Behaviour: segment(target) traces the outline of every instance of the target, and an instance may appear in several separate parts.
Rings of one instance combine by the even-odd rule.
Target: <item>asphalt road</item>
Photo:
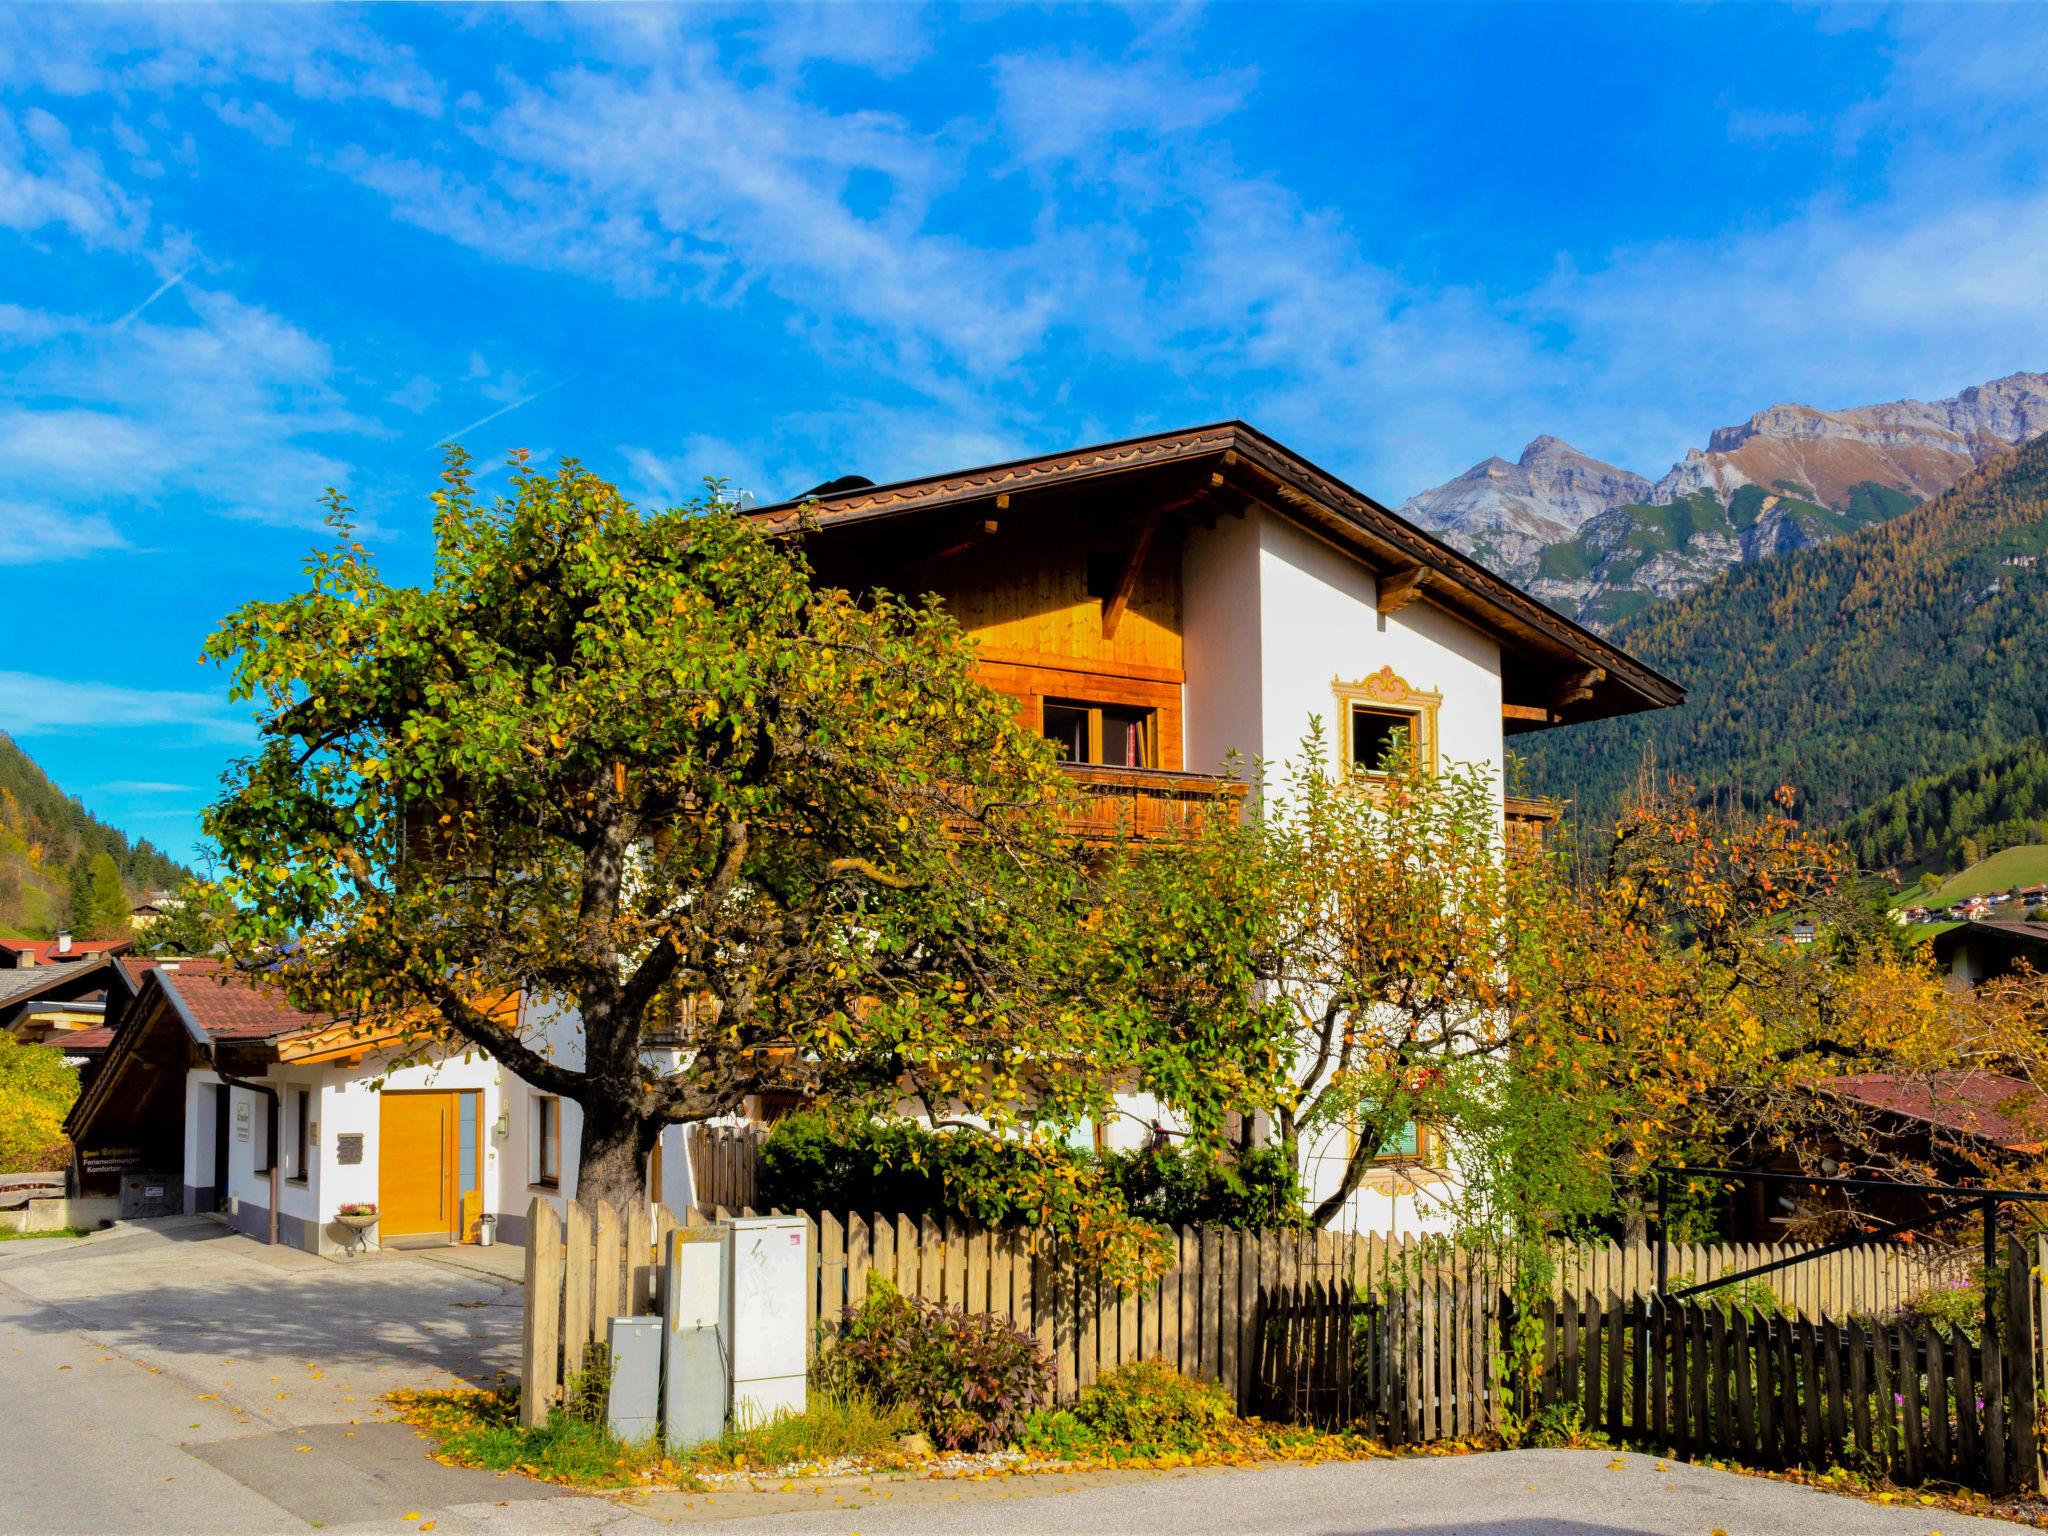
[[[1357,1536],[1903,1536],[2015,1531],[2016,1526],[1920,1508],[1886,1508],[1767,1480],[1600,1452],[1525,1452],[1302,1467],[1004,1478],[980,1482],[877,1480],[705,1495],[664,1494],[611,1501],[509,1476],[441,1467],[410,1428],[389,1421],[380,1396],[393,1387],[483,1382],[517,1355],[518,1290],[498,1278],[411,1256],[346,1266],[228,1236],[216,1225],[191,1220],[122,1228],[83,1239],[0,1243],[0,1536],[305,1532],[560,1533],[647,1536],[702,1524],[726,1533],[1165,1533],[1170,1536],[1348,1533]]]
[[[1707,1536],[1962,1536],[1966,1533],[2016,1533],[2017,1525],[1926,1508],[1883,1507],[1776,1481],[1604,1452],[1522,1451],[1353,1463],[1193,1472],[1066,1491],[1058,1475],[1007,1479],[933,1497],[874,1497],[823,1509],[737,1519],[717,1525],[718,1536],[864,1536],[1029,1533],[1051,1536],[1118,1536],[1154,1532],[1166,1536]]]

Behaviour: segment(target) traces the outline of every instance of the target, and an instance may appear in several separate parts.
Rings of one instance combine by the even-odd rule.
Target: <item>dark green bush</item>
[[[777,1123],[760,1153],[756,1200],[762,1209],[879,1213],[889,1215],[952,1217],[988,1228],[1014,1224],[1026,1215],[1011,1198],[1012,1193],[1030,1188],[1034,1159],[1017,1144],[984,1134],[936,1132],[908,1120],[844,1120],[814,1111],[790,1115]]]
[[[1008,1199],[1009,1192],[1033,1187],[1027,1172],[1038,1167],[1018,1145],[985,1135],[936,1132],[909,1121],[845,1121],[811,1110],[778,1121],[761,1152],[756,1201],[764,1209],[852,1212],[959,1219],[981,1226],[1000,1227],[1032,1216]],[[1101,1175],[1118,1191],[1131,1215],[1165,1225],[1214,1224],[1236,1228],[1279,1227],[1304,1223],[1301,1185],[1278,1148],[1255,1148],[1234,1161],[1169,1146],[1111,1153],[1100,1160]],[[1091,1168],[1097,1160],[1090,1153],[1071,1153],[1072,1163]]]
[[[1105,1175],[1121,1193],[1127,1210],[1143,1219],[1170,1226],[1210,1224],[1233,1228],[1258,1229],[1305,1225],[1302,1186],[1286,1156],[1278,1147],[1256,1147],[1232,1160],[1209,1157],[1197,1150],[1157,1146],[1130,1152],[1111,1152],[1102,1159]]]
[[[973,1450],[999,1448],[1016,1440],[1026,1419],[1050,1393],[1053,1367],[1035,1339],[992,1314],[968,1314],[960,1309],[901,1295],[885,1282],[871,1277],[869,1296],[861,1306],[847,1309],[834,1343],[813,1375],[819,1390],[844,1398],[864,1395],[880,1405],[909,1407],[938,1448]]]

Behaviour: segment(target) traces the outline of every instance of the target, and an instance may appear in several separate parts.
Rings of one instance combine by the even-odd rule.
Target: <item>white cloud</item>
[[[325,345],[270,311],[189,281],[175,292],[182,318],[159,305],[149,315],[106,327],[51,314],[23,318],[10,334],[36,336],[40,344],[17,360],[0,400],[0,493],[43,506],[77,501],[145,503],[172,491],[191,491],[227,514],[295,524],[315,522],[322,488],[347,483],[348,465],[316,445],[323,437],[367,431],[372,426],[346,408],[331,382],[335,366]]]
[[[91,556],[129,547],[128,542],[103,514],[65,512],[47,506],[0,500],[0,565],[23,564]]]
[[[30,108],[17,118],[0,112],[0,226],[31,235],[51,225],[63,226],[88,246],[128,248],[138,244],[147,221],[147,205],[130,197],[107,174],[97,154],[74,143],[70,128],[42,108]]]
[[[1004,56],[993,62],[997,101],[1009,149],[1022,160],[1099,160],[1129,135],[1145,143],[1203,128],[1239,109],[1255,80],[1248,69],[1207,76],[1191,74],[1170,58],[1138,55],[1116,64],[1083,54],[1037,52]]]
[[[0,729],[16,737],[115,727],[156,726],[189,728],[193,733],[222,742],[254,741],[254,727],[246,713],[238,716],[224,694],[179,690],[151,690],[0,670]]]
[[[100,790],[110,793],[129,794],[189,793],[196,787],[178,783],[154,781],[118,780],[98,786]]]
[[[80,7],[0,7],[0,79],[72,96],[111,92],[144,96],[183,88],[280,86],[301,99],[330,102],[366,100],[411,113],[434,115],[443,110],[443,91],[410,49],[375,31],[349,12],[334,8],[227,6]]]

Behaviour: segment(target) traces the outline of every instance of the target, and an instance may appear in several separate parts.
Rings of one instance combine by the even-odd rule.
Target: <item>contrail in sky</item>
[[[110,328],[121,329],[146,310],[160,298],[184,280],[190,269],[188,268],[165,280],[139,304],[115,321]]]
[[[574,381],[580,375],[571,375],[515,401],[505,405],[481,418],[453,432],[443,434],[427,452],[455,441],[480,428]]]

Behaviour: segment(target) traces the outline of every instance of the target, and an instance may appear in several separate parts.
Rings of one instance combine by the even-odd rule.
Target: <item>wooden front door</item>
[[[435,1091],[388,1091],[381,1094],[379,1161],[379,1242],[463,1240],[464,1195],[475,1197],[480,1183],[476,1166],[480,1146],[476,1131],[479,1095],[473,1092]]]

